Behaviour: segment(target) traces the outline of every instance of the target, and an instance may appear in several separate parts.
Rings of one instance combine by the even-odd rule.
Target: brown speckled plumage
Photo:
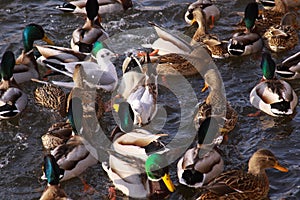
[[[248,173],[241,170],[236,170],[228,171],[223,173],[208,185],[206,188],[208,191],[200,196],[197,200],[208,200],[212,199],[229,200],[261,200],[266,198],[268,194],[269,190],[269,183],[267,175],[264,169],[270,168],[274,168],[283,172],[289,171],[285,167],[280,166],[277,160],[271,151],[265,149],[261,149],[256,151],[250,159],[248,165]]]
[[[52,109],[59,112],[64,118],[66,115],[66,100],[67,98],[65,92],[60,88],[59,87],[52,84],[46,84],[40,87],[37,87],[35,91],[34,92],[35,102],[40,105],[44,107]]]

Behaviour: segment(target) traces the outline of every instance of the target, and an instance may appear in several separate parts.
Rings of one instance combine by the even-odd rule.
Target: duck
[[[80,97],[72,97],[74,98],[69,98],[68,107],[67,117],[67,121],[59,122],[57,122],[51,125],[48,130],[41,138],[43,146],[45,150],[51,150],[55,149],[59,145],[67,143],[68,140],[72,137],[79,134],[81,121],[81,117],[76,116],[81,114],[81,109],[77,109],[79,110],[72,108],[74,107],[81,104],[82,100],[78,98]]]
[[[46,42],[47,44],[54,45],[53,41],[49,39],[41,25],[36,24],[32,23],[27,25],[26,25],[23,31],[23,49],[21,54],[20,54],[16,60],[16,64],[14,68],[14,73],[13,75],[15,80],[18,84],[30,81],[31,78],[39,78],[38,64],[37,64],[33,51],[33,44],[35,40],[42,40]]]
[[[272,9],[275,5],[275,0],[256,0],[256,2],[262,4],[263,8],[266,9]]]
[[[40,196],[40,200],[51,200],[55,199],[60,200],[68,200],[67,194],[65,192],[60,186],[60,179],[62,178],[63,174],[63,170],[59,168],[58,164],[56,162],[54,157],[50,154],[46,154],[44,157],[43,171],[44,171],[47,181],[47,186],[43,192],[41,198]]]
[[[263,36],[265,40],[265,46],[269,49],[274,52],[280,52],[292,49],[293,48],[298,44],[299,40],[298,36],[297,19],[297,14],[294,12],[288,12],[283,16],[281,21],[279,25],[274,25],[267,29]]]
[[[276,65],[276,74],[286,79],[296,79],[300,78],[300,51],[299,51],[285,59],[280,63]]]
[[[157,79],[158,75],[157,75],[155,67],[148,63],[146,72],[142,75],[141,73],[133,71],[125,73],[127,75],[122,78],[123,79],[121,84],[126,83],[118,90],[117,99],[123,99],[127,102],[131,109],[134,114],[134,124],[139,126],[143,126],[149,124],[156,114],[157,110],[157,104],[156,106],[157,101],[158,91]],[[135,82],[134,86],[133,84],[127,84],[135,80],[139,80],[139,82]],[[119,110],[116,112],[120,112]]]
[[[215,199],[250,199],[257,200],[267,198],[269,190],[269,184],[267,175],[264,169],[272,168],[276,169],[282,172],[288,172],[288,169],[280,165],[274,154],[270,150],[266,149],[259,149],[252,155],[248,163],[248,170],[247,172],[240,170],[232,170],[224,172],[216,178],[209,184],[204,188],[209,191],[204,193],[196,200]]]
[[[191,76],[195,76],[199,75],[199,70],[184,57],[190,54],[196,49],[187,42],[181,38],[171,33],[164,28],[152,22],[148,22],[155,30],[159,38],[151,44],[142,45],[143,47],[150,48],[154,49],[154,52],[150,53],[150,58],[152,63],[158,63],[157,67],[156,65],[157,74],[164,76],[176,76],[180,75],[188,77]],[[205,58],[210,57],[206,50],[204,48],[197,46],[197,53],[201,53]],[[138,53],[137,57],[142,57],[147,54],[143,53]]]
[[[36,60],[39,66],[46,67],[46,62],[58,63],[62,62],[63,63],[74,62],[87,61],[91,60],[91,54],[82,52],[76,51],[70,48],[63,47],[51,45],[40,45],[36,44],[35,47],[39,53],[40,55]]]
[[[226,137],[228,133],[234,129],[237,123],[238,119],[238,114],[233,108],[230,103],[226,99],[225,94],[224,87],[221,81],[221,77],[218,71],[214,69],[210,69],[204,74],[204,79],[205,85],[201,92],[203,92],[209,88],[210,92],[203,102],[198,103],[196,106],[194,121],[194,124],[197,130],[199,127],[207,117],[214,116],[218,117],[218,122],[221,127],[220,130],[222,134]]]
[[[162,198],[168,195],[175,190],[175,188],[168,174],[168,165],[166,160],[164,162],[165,155],[161,153],[166,151],[165,146],[158,139],[166,134],[154,134],[144,129],[124,129],[128,132],[123,132],[122,128],[116,126],[112,133],[112,145],[108,162],[102,162],[102,167],[116,188],[127,196],[138,199],[152,197],[156,196]],[[156,175],[152,172],[156,164],[159,169]],[[133,119],[128,123],[132,125]],[[163,161],[165,165],[160,165]],[[126,120],[126,118],[122,118],[121,120]]]
[[[243,32],[239,32],[235,33],[229,41],[227,46],[227,50],[230,55],[233,56],[242,56],[252,54],[261,51],[263,47],[263,41],[260,35],[254,31],[255,22],[258,17],[258,4],[254,2],[248,4],[245,9],[245,15],[244,20],[246,28],[247,29]]]
[[[256,22],[256,28],[257,32],[261,35],[263,35],[268,28],[274,25],[279,24],[282,18],[289,10],[287,5],[285,1],[283,0],[276,0],[274,1],[275,5],[270,9],[264,9],[260,15]]]
[[[197,22],[198,26],[198,27],[192,38],[192,39],[190,43],[191,45],[195,45],[200,43],[206,47],[213,58],[216,58],[221,59],[229,57],[229,55],[226,48],[228,42],[222,41],[221,42],[217,35],[209,34],[207,32],[207,22],[206,22],[204,10],[203,11],[200,7],[196,7],[193,9],[189,10],[190,14],[186,17],[189,21],[187,22],[191,25],[192,25]]]
[[[98,0],[98,4],[99,8],[98,14],[115,13],[119,12],[123,12],[127,10],[133,6],[133,5],[131,0],[108,0],[104,1],[102,0]],[[55,8],[65,12],[71,13],[78,14],[76,13],[85,14],[87,13],[85,8],[86,6],[87,0],[77,0],[79,1],[74,1],[66,2],[61,5],[60,5]]]
[[[224,162],[220,154],[216,144],[212,144],[213,140],[218,133],[218,122],[214,118],[208,117],[203,122],[198,130],[198,140],[196,145],[185,152],[182,158],[180,158],[177,164],[177,173],[179,182],[190,187],[199,188],[205,185],[222,173],[224,169]]]
[[[1,97],[0,98],[0,119],[5,120],[11,119],[16,117],[18,116],[23,112],[27,105],[28,101],[28,97],[26,93],[20,89],[19,85],[16,82],[13,75],[13,71],[15,64],[15,56],[13,52],[9,50],[5,51],[2,57],[1,63],[0,74],[1,75],[0,90]]]
[[[118,77],[115,66],[110,59],[116,58],[116,54],[111,51],[103,46],[102,42],[95,42],[94,47],[92,51],[91,58],[92,60],[83,61],[75,62],[66,62],[68,63],[60,62],[53,62],[47,59],[43,61],[46,65],[48,67],[57,72],[61,73],[70,77],[73,77],[74,70],[77,65],[81,65],[83,69],[86,76],[84,78],[85,82],[88,86],[92,88],[101,89],[107,92],[111,92],[115,90],[118,84]],[[53,84],[64,87],[69,88],[74,88],[74,82],[52,81]]]
[[[275,77],[275,69],[276,65],[269,52],[265,52],[262,56],[261,66],[263,73],[263,77],[261,81],[253,88],[250,94],[250,102],[253,106],[267,114],[271,116],[277,117],[288,116],[293,114],[295,108],[298,103],[298,97],[293,89],[290,84],[283,80],[280,80]]]
[[[81,27],[73,31],[72,35],[71,44],[71,48],[74,50],[82,52],[89,53],[92,51],[93,45],[97,40],[102,41],[108,38],[108,34],[103,28],[100,23],[101,19],[100,15],[98,13],[99,8],[97,0],[87,0],[86,5],[87,16],[85,24]]]
[[[34,92],[35,103],[44,107],[49,108],[53,110],[58,112],[63,118],[69,113],[69,109],[70,101],[73,97],[77,97],[87,102],[84,108],[87,110],[93,109],[92,112],[95,112],[98,119],[100,119],[105,111],[105,104],[102,100],[100,93],[90,88],[84,84],[84,79],[86,76],[83,67],[79,64],[75,66],[73,76],[74,86],[68,94],[63,89],[56,85],[48,82],[35,79],[32,79],[32,81],[43,84],[41,87],[37,87]],[[91,99],[95,100],[91,102]],[[92,106],[89,104],[93,104]]]
[[[59,167],[64,170],[63,177],[60,181],[65,181],[78,176],[84,172],[87,168],[94,165],[98,163],[98,155],[96,150],[82,135],[84,130],[85,130],[81,123],[82,122],[83,108],[81,98],[76,98],[78,100],[72,101],[72,107],[76,108],[76,113],[75,118],[77,123],[74,123],[76,129],[81,135],[77,134],[69,138],[66,143],[61,144],[56,147],[52,150],[50,152],[54,157]],[[75,131],[74,128],[71,130]],[[44,179],[44,176],[41,178]]]
[[[195,8],[201,8],[205,14],[206,21],[209,25],[209,27],[213,28],[216,21],[220,19],[220,12],[219,8],[215,5],[213,4],[211,0],[197,0],[197,1],[189,5],[189,6],[185,14],[185,18],[184,16],[186,22],[189,23],[190,21],[189,17]]]

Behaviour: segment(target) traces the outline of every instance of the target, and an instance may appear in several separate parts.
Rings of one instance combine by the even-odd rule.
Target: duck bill
[[[163,181],[166,186],[170,192],[174,192],[175,191],[175,187],[170,178],[170,175],[169,174],[165,174],[162,178]]]
[[[113,108],[117,113],[119,110],[119,104],[113,104]]]
[[[208,88],[209,86],[205,83],[204,87],[202,88],[201,92],[205,92]]]
[[[284,167],[277,163],[276,163],[273,168],[274,168],[282,172],[288,172],[288,169]]]
[[[44,41],[48,44],[50,45],[54,45],[54,42],[51,40],[45,35],[44,36],[42,39]]]

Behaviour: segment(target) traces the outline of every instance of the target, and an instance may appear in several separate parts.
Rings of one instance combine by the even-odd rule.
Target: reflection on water
[[[257,117],[248,117],[247,115],[256,111],[249,101],[249,94],[251,90],[261,77],[260,61],[261,57],[257,54],[238,59],[234,58],[216,61],[224,82],[227,97],[234,108],[240,114],[237,126],[229,136],[229,144],[223,148],[225,159],[226,169],[241,167],[246,168],[248,159],[257,148],[267,148],[273,151],[282,163],[289,168],[289,172],[284,174],[273,170],[268,170],[270,185],[270,199],[300,199],[299,135],[300,125],[299,106],[293,119],[277,119],[264,115]],[[0,133],[0,195],[6,199],[38,199],[45,186],[45,182],[40,180],[43,152],[40,137],[52,123],[62,119],[57,114],[41,108],[34,104],[32,91],[37,86],[31,82],[23,85],[24,90],[29,94],[30,100],[28,105],[17,126],[10,125],[5,122],[1,122]],[[7,49],[13,50],[17,56],[22,48],[21,33],[25,25],[32,22],[42,25],[56,45],[69,47],[72,31],[84,23],[83,16],[63,13],[53,8],[63,2],[59,0],[45,1],[9,0],[0,2],[0,21],[1,25],[0,42],[0,56]],[[152,21],[167,28],[184,32],[187,26],[183,18],[186,9],[191,0],[181,1],[177,0],[171,1],[137,0],[133,2],[136,9],[129,10],[125,13],[116,15],[109,14],[103,15],[103,25],[111,35],[118,34],[111,42],[112,49],[121,55],[116,64],[120,75],[121,63],[125,52],[135,51],[142,43],[148,43],[154,39],[153,29],[145,37],[137,36],[125,30],[149,26],[147,21]],[[185,106],[192,107],[195,103],[189,103],[190,93],[177,100],[175,93],[161,86],[158,102],[160,110],[155,119],[158,123],[152,128],[157,132],[169,133],[169,137],[163,138],[164,142],[168,143],[173,139],[184,144],[193,139],[195,134],[192,129],[188,132],[177,132],[181,121],[187,122],[192,119],[192,115]],[[99,192],[91,195],[82,192],[83,188],[80,180],[76,178],[61,184],[72,199],[104,199],[108,193],[107,187],[111,184],[100,165],[96,165],[87,170],[83,177]],[[240,0],[233,1],[225,0],[217,0],[216,5],[220,7],[222,16],[212,31],[227,39],[234,31],[233,25],[240,19],[230,13],[234,11],[242,11],[247,2]],[[188,78],[192,91],[196,96],[196,100],[201,101],[208,93],[199,93],[203,85],[203,81],[201,77]],[[179,185],[177,192],[171,195],[170,199],[194,199],[195,195],[200,192]],[[107,136],[114,125],[114,120],[110,112],[103,117],[101,124]],[[291,51],[273,55],[277,63],[300,49],[299,45]],[[177,185],[176,163],[171,165],[171,177]],[[298,95],[299,93],[299,81],[291,81]],[[184,93],[186,88],[182,88],[178,93]],[[173,81],[169,80],[168,85]]]

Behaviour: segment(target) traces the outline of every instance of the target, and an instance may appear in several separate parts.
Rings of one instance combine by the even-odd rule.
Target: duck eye
[[[101,58],[104,58],[104,55],[101,55]]]
[[[108,52],[106,53],[107,57],[110,53]]]

